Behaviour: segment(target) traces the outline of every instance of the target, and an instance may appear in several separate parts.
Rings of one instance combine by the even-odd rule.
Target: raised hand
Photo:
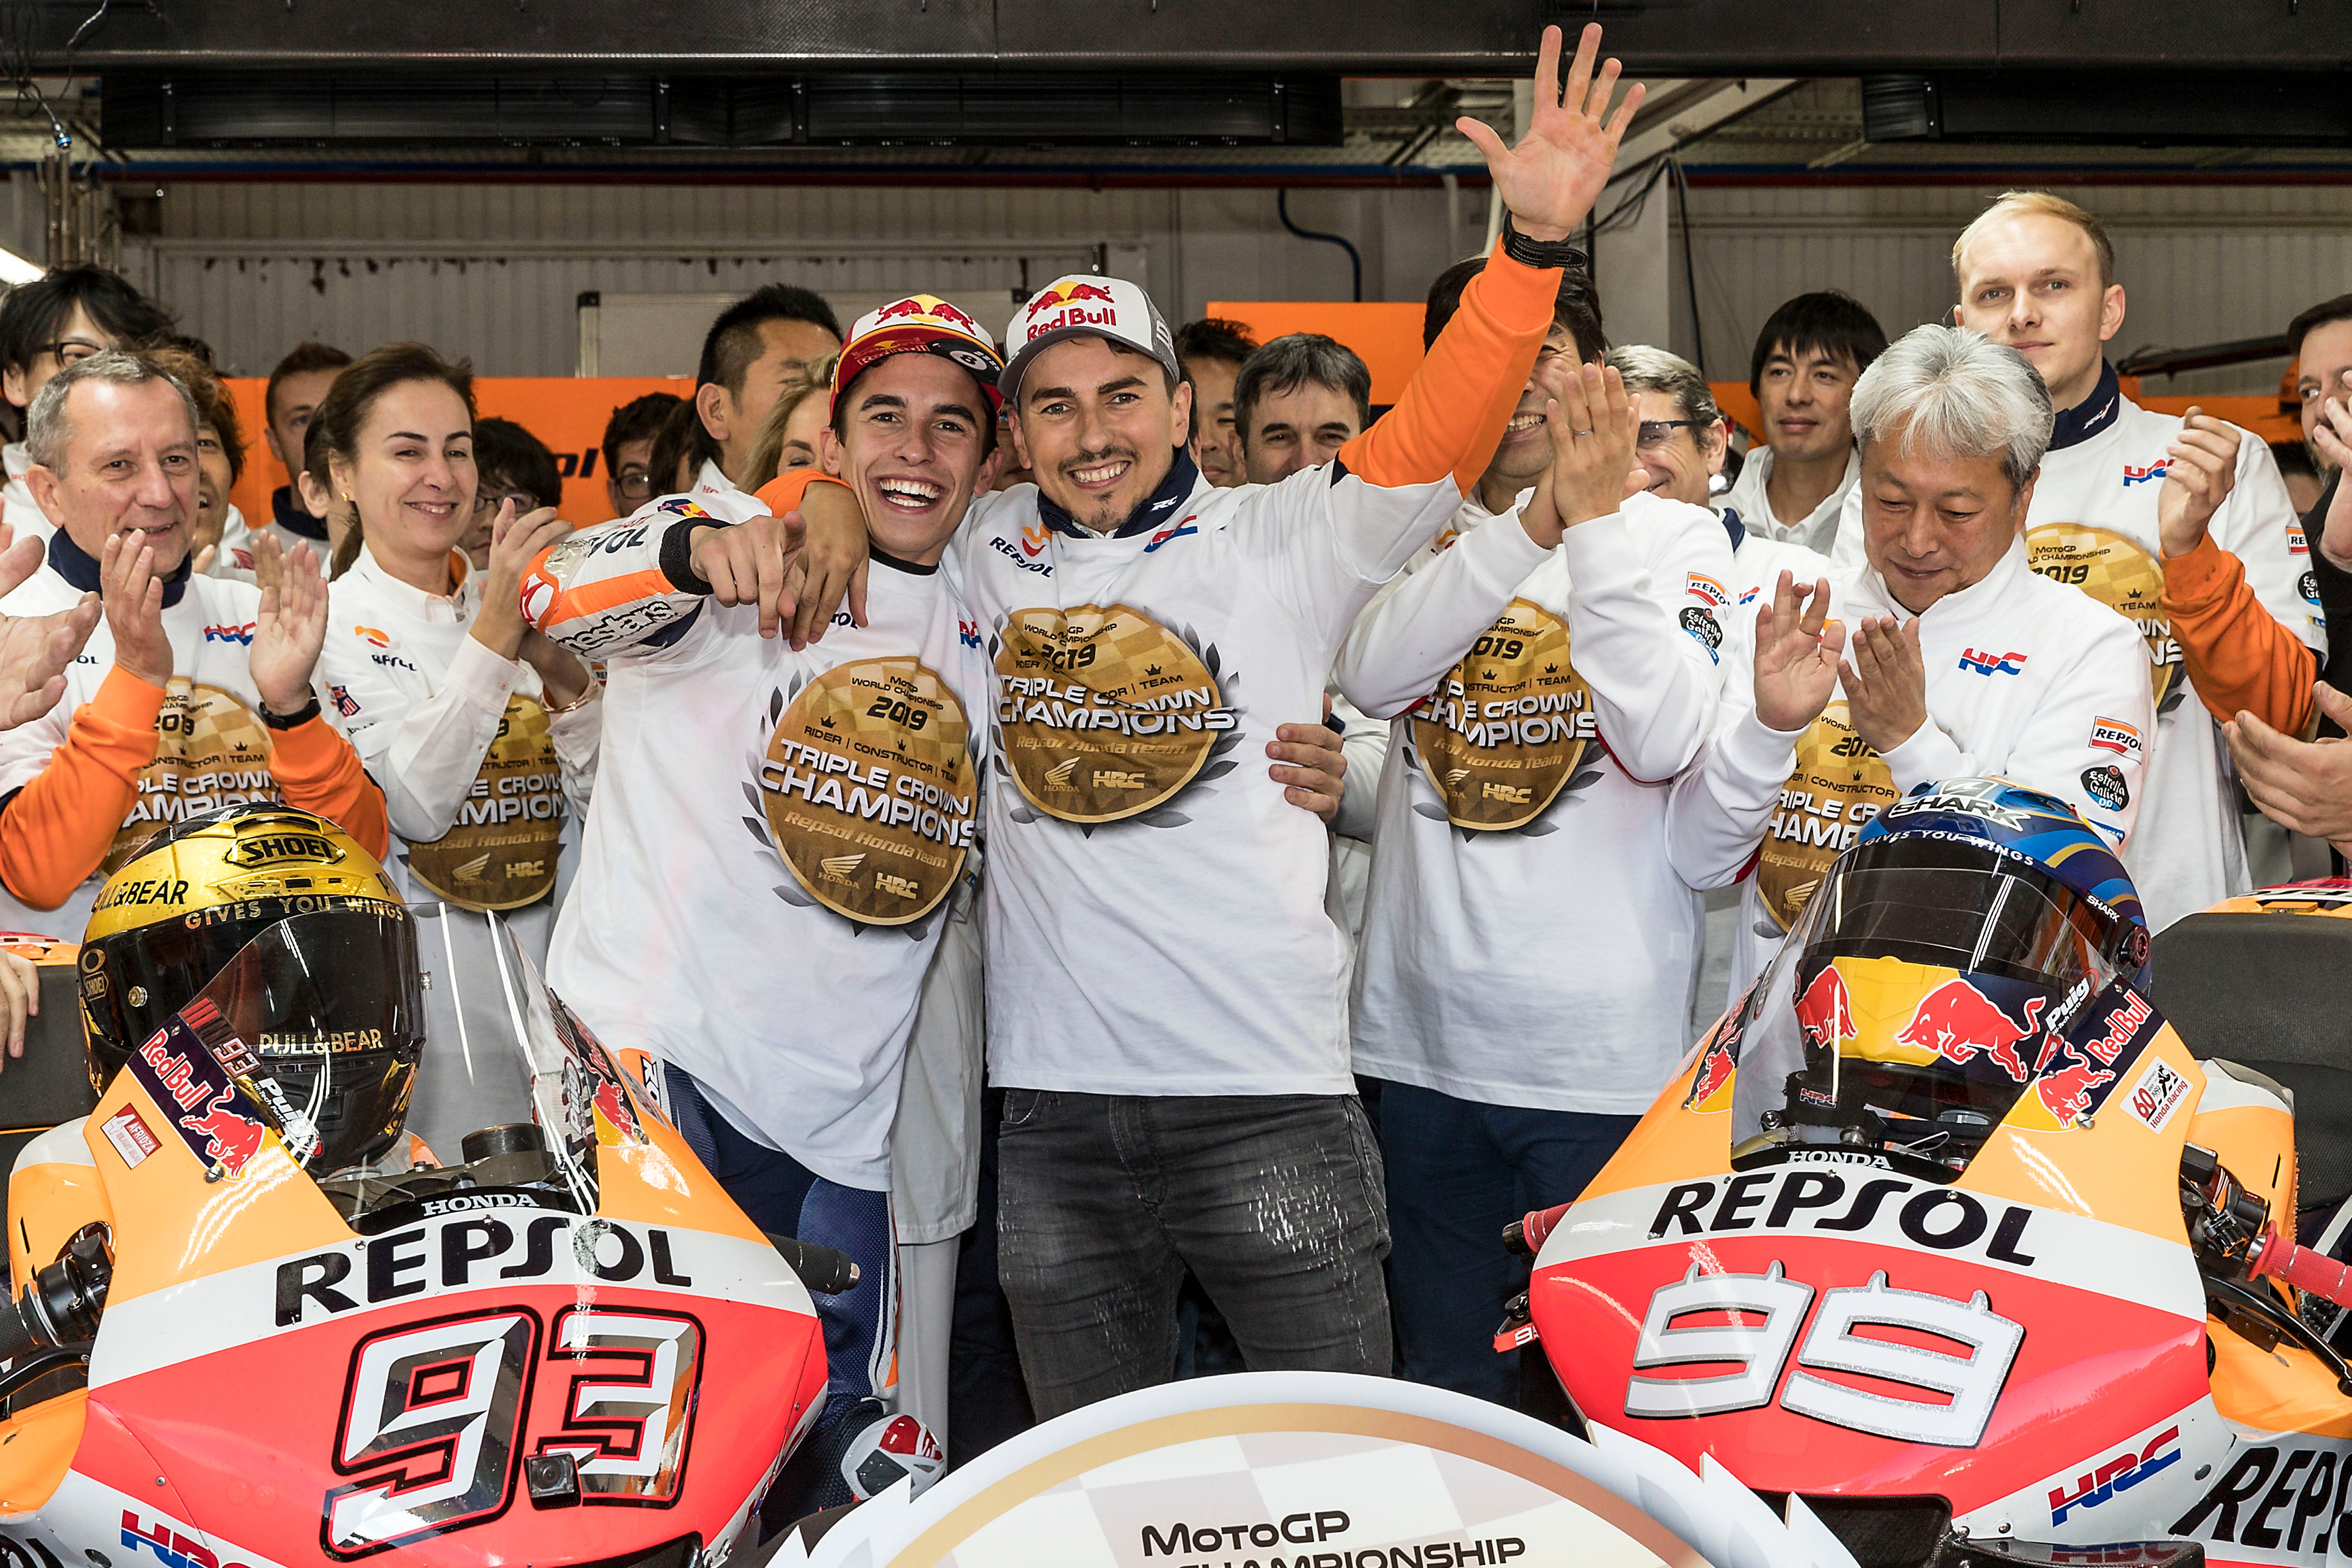
[[[1563,240],[1586,217],[1610,177],[1619,146],[1644,96],[1643,85],[1632,86],[1613,116],[1607,112],[1621,69],[1613,58],[1593,70],[1602,30],[1596,23],[1584,27],[1563,94],[1559,71],[1563,35],[1556,26],[1544,29],[1535,79],[1533,121],[1516,147],[1507,148],[1499,135],[1480,121],[1465,116],[1455,127],[1479,148],[1517,229],[1533,240]]]
[[[323,645],[328,621],[328,594],[314,549],[306,542],[285,558],[281,584],[263,593],[248,657],[248,669],[267,710],[283,717],[301,711],[311,700],[310,679]]]
[[[490,556],[486,569],[482,607],[470,635],[504,658],[516,658],[524,644],[527,629],[521,611],[521,584],[532,562],[571,532],[572,526],[557,516],[553,508],[541,508],[518,517],[514,502],[510,499],[502,503],[493,526]]]
[[[1564,366],[1546,378],[1553,396],[1547,402],[1545,427],[1554,458],[1537,495],[1549,503],[1548,510],[1532,502],[1522,521],[1535,542],[1548,547],[1558,544],[1566,529],[1618,512],[1626,495],[1626,479],[1633,463],[1639,422],[1617,369],[1588,363]]]
[[[1853,728],[1864,741],[1884,755],[1907,741],[1927,722],[1924,659],[1919,647],[1920,618],[1898,625],[1896,617],[1866,617],[1854,628],[1847,660],[1839,666]]]
[[[2335,739],[2305,742],[2276,731],[2250,711],[2242,711],[2223,729],[2240,777],[2249,795],[2265,814],[2292,831],[2334,843],[2340,852],[2352,850],[2352,741]],[[2340,726],[2352,726],[2352,698],[2322,682],[2313,689],[2321,713]]]
[[[68,609],[41,616],[0,616],[0,731],[15,728],[46,714],[64,696],[64,671],[81,652],[101,615],[100,596],[91,593]],[[46,553],[39,539],[26,538],[0,552],[0,598],[12,592],[40,569]],[[8,540],[11,531],[0,523],[0,543]]]
[[[2313,429],[2312,443],[2341,474],[2352,461],[2352,415],[2339,388],[2339,394],[2323,402],[2321,417]],[[2334,488],[2333,500],[2323,521],[2322,534],[2317,542],[2326,557],[2341,570],[2352,571],[2352,484],[2339,479]]]
[[[2234,486],[2236,463],[2244,432],[2192,406],[2188,412],[2180,432],[2168,448],[2169,461],[2158,498],[2159,539],[2164,556],[2170,558],[2190,553],[2203,540],[2215,512]]]
[[[107,540],[101,562],[101,596],[115,650],[115,665],[159,689],[167,685],[174,668],[173,651],[162,624],[163,583],[155,570],[155,551],[132,531],[119,531]]]
[[[1831,592],[1825,579],[1801,587],[1785,569],[1769,601],[1759,606],[1757,618],[1753,682],[1755,711],[1759,721],[1774,731],[1791,733],[1803,731],[1822,715],[1836,688],[1845,628],[1827,617]]]

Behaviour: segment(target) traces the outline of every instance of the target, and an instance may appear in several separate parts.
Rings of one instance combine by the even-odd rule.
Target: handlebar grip
[[[1544,1243],[1571,1205],[1567,1203],[1550,1208],[1528,1214],[1520,1223],[1523,1244],[1528,1257],[1532,1258],[1539,1252]]]
[[[811,1292],[835,1296],[853,1289],[860,1279],[859,1267],[843,1251],[773,1233],[764,1234]]]
[[[2294,1287],[2340,1306],[2352,1306],[2352,1267],[2317,1251],[2300,1247],[2274,1231],[2267,1235],[2253,1272],[2283,1279]]]

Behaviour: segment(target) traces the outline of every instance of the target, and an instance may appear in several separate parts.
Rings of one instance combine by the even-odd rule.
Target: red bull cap
[[[1008,399],[1016,397],[1023,374],[1040,351],[1066,338],[1085,334],[1103,337],[1157,360],[1173,378],[1182,374],[1169,326],[1144,289],[1132,282],[1107,277],[1073,274],[1047,285],[1016,310],[1005,334],[1008,363],[1001,384]]]
[[[939,297],[920,293],[883,306],[855,321],[836,363],[828,411],[837,405],[841,394],[865,371],[885,357],[906,353],[928,353],[949,358],[971,373],[990,399],[991,412],[1003,401],[998,386],[1003,362],[988,332],[966,311]]]

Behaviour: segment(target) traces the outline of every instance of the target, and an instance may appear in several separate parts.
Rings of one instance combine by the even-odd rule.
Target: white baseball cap
[[[1082,334],[1107,338],[1157,360],[1172,378],[1183,374],[1168,325],[1144,289],[1132,282],[1096,275],[1072,275],[1056,279],[1031,298],[1014,315],[1005,332],[1007,361],[1000,384],[1006,402],[1016,402],[1023,375],[1038,353],[1054,342]]]

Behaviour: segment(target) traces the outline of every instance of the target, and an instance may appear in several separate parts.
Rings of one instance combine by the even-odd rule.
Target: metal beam
[[[910,68],[1093,70],[1172,68],[1456,77],[1512,76],[1523,71],[1545,21],[1573,25],[1598,12],[1615,51],[1639,74],[1684,78],[1799,77],[1886,71],[2072,65],[2335,69],[2352,63],[2344,0],[2242,0],[2221,25],[2209,0],[1819,0],[1759,8],[1748,0],[1290,0],[1276,5],[1208,0],[703,0],[689,5],[647,5],[641,0],[539,0],[368,4],[312,0],[9,0],[29,32],[32,68],[100,74],[110,68],[311,69],[345,67],[565,70]]]

